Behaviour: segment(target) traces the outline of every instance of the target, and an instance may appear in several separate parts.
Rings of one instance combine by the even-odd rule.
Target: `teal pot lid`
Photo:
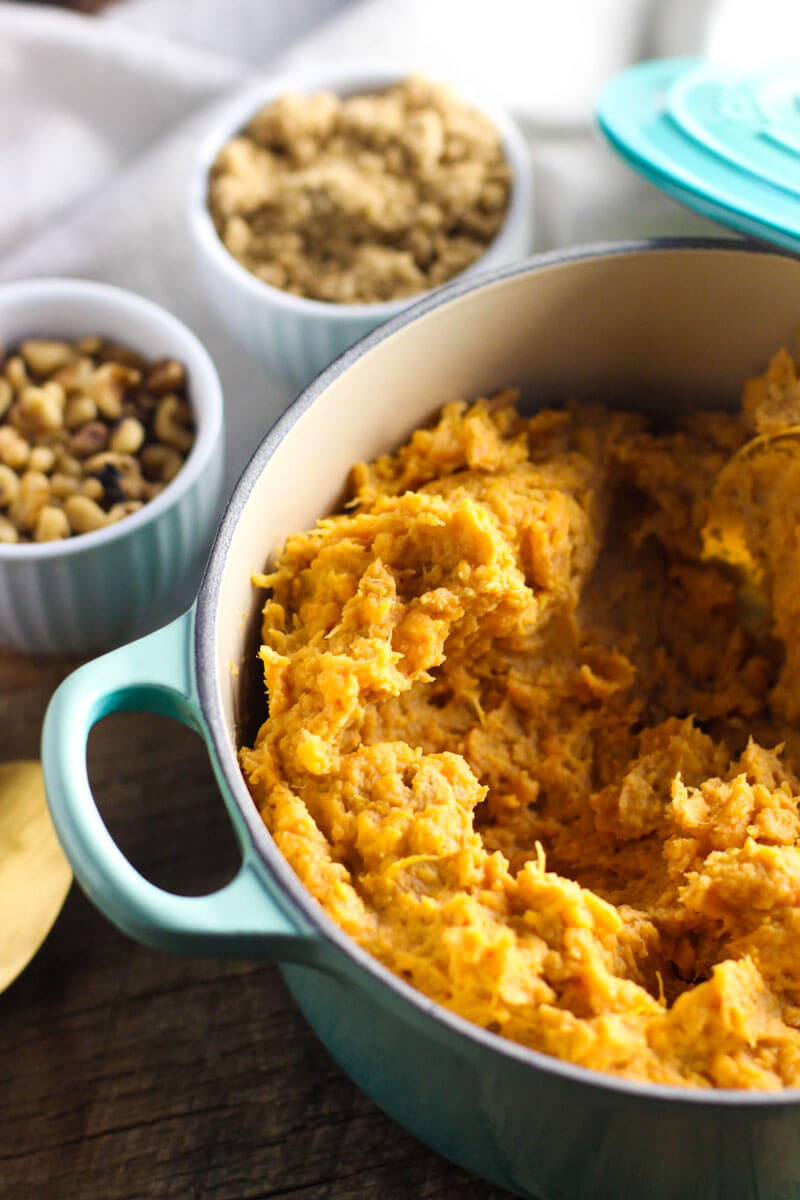
[[[614,78],[600,94],[597,112],[600,128],[623,158],[650,182],[702,214],[795,252],[800,251],[800,64],[758,69],[728,66],[690,57],[641,63]]]

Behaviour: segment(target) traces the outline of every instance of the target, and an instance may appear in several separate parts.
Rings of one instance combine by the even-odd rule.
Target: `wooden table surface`
[[[3,1200],[132,1200],[147,1197],[213,1200],[380,1198],[424,1197],[428,1200],[501,1200],[504,1195],[439,1158],[385,1117],[340,1071],[298,1014],[276,968],[270,964],[184,959],[139,947],[106,922],[74,884],[57,923],[33,963],[0,998],[0,1193]],[[90,740],[90,776],[107,824],[129,858],[155,883],[189,894],[212,890],[232,876],[237,860],[222,803],[200,740],[178,723],[147,715],[114,715],[97,725]],[[0,761],[37,756],[40,728],[49,695],[74,663],[31,660],[0,651]]]

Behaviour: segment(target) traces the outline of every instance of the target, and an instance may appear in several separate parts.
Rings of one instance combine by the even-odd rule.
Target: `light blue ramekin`
[[[189,181],[188,216],[200,271],[210,300],[224,326],[243,347],[270,372],[296,386],[304,385],[358,339],[417,300],[418,296],[385,303],[352,305],[321,302],[292,295],[258,279],[232,256],[221,241],[208,211],[208,174],[222,146],[233,137],[262,106],[285,92],[307,94],[327,90],[343,95],[383,90],[411,73],[376,63],[351,63],[261,80],[243,90],[219,113],[199,144]],[[480,258],[458,277],[470,276],[518,259],[529,253],[533,206],[531,156],[526,142],[512,119],[496,103],[467,93],[464,98],[485,113],[497,126],[512,173],[512,187],[508,211],[502,228]]]
[[[670,1087],[623,1080],[560,1061],[507,1041],[446,1011],[380,966],[335,926],[300,883],[268,834],[239,771],[236,748],[253,735],[246,676],[254,668],[262,596],[250,576],[290,533],[309,526],[338,505],[349,466],[395,446],[447,401],[518,384],[528,408],[575,398],[633,405],[667,417],[689,400],[711,407],[736,404],[742,380],[763,366],[777,346],[793,343],[800,309],[800,261],[741,243],[678,241],[606,247],[547,256],[447,288],[424,299],[349,351],[300,396],[262,443],[234,492],[216,540],[195,608],[167,628],[79,669],[55,693],[45,721],[42,754],[53,821],[80,883],[99,908],[122,929],[147,944],[182,953],[277,958],[299,1006],[334,1057],[376,1102],[430,1146],[494,1183],[537,1200],[798,1200],[800,1196],[800,1088],[768,1093]],[[191,726],[204,738],[242,853],[235,880],[212,896],[174,896],[148,883],[123,856],[103,823],[88,786],[85,756],[89,728],[107,712],[139,708],[169,714]],[[263,682],[255,678],[263,717]]]
[[[34,279],[0,285],[0,343],[8,350],[27,337],[77,338],[94,334],[135,349],[151,360],[169,356],[185,364],[188,378],[188,395],[196,420],[196,439],[184,466],[163,492],[139,511],[104,529],[63,540],[38,544],[0,544],[0,645],[35,654],[83,654],[107,649],[153,629],[183,610],[196,593],[221,507],[224,459],[223,402],[218,374],[207,352],[190,330],[158,305],[122,289],[78,279]]]

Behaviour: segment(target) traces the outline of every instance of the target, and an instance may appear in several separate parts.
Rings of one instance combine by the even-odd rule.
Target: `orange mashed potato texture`
[[[763,377],[746,384],[741,415],[694,412],[668,429],[651,429],[641,416],[578,405],[523,418],[511,393],[449,406],[395,454],[353,468],[345,511],[288,540],[267,577],[261,652],[270,710],[253,747],[240,751],[244,774],[276,843],[306,887],[341,927],[387,967],[450,1010],[507,1038],[575,1063],[634,1079],[703,1087],[772,1089],[800,1084],[800,636],[800,446],[784,433],[800,421],[800,384],[792,357],[782,351]]]

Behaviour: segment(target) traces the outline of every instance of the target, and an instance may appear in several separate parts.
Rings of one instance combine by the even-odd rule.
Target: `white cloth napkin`
[[[612,238],[719,229],[684,211],[634,176],[597,137],[592,124],[593,98],[603,81],[635,59],[659,53],[701,52],[713,18],[719,40],[726,0],[558,0],[376,0],[122,0],[95,19],[39,7],[0,2],[0,279],[59,274],[95,278],[128,287],[166,306],[195,330],[215,358],[225,390],[228,435],[227,482],[230,488],[257,443],[291,398],[287,386],[265,375],[220,328],[203,296],[188,237],[184,210],[187,172],[196,142],[216,103],[259,71],[293,70],[332,60],[378,59],[493,91],[519,119],[529,137],[536,173],[535,249]]]

